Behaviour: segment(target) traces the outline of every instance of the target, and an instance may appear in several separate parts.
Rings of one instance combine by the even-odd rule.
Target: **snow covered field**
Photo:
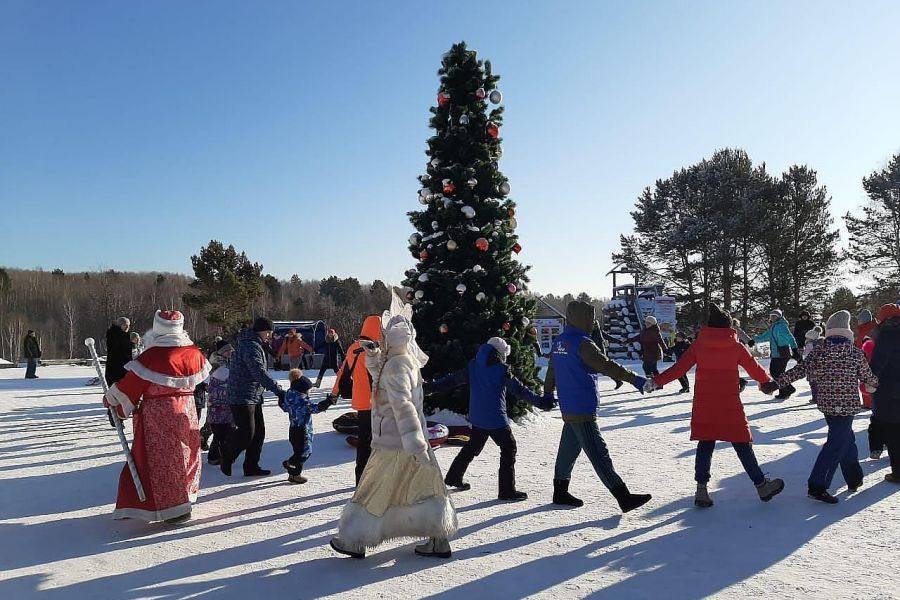
[[[900,487],[882,482],[888,460],[863,460],[866,482],[857,494],[848,494],[839,473],[835,479],[841,504],[829,506],[806,499],[806,478],[825,435],[824,421],[809,400],[808,386],[801,381],[798,395],[782,403],[749,386],[744,397],[763,471],[786,480],[786,490],[767,504],[761,503],[729,445],[718,445],[710,486],[716,505],[707,511],[693,508],[693,445],[689,440],[690,397],[676,394],[678,383],[648,397],[623,389],[615,393],[607,380],[600,424],[618,470],[633,491],[654,493],[650,505],[623,516],[582,455],[573,474],[572,492],[587,502],[581,510],[558,509],[549,504],[560,424],[558,412],[541,414],[527,427],[518,427],[518,486],[531,495],[524,503],[504,504],[496,501],[497,448],[490,443],[468,471],[473,490],[454,494],[461,528],[450,561],[414,557],[411,544],[388,544],[362,562],[337,556],[327,545],[342,507],[352,492],[354,451],[329,425],[347,406],[346,402],[315,418],[316,436],[304,486],[290,485],[279,465],[290,453],[287,418],[271,400],[265,409],[267,436],[262,462],[274,475],[262,479],[225,478],[217,468],[204,466],[201,497],[191,522],[180,527],[110,519],[121,464],[118,442],[104,415],[98,387],[85,387],[91,368],[56,366],[39,368],[40,379],[24,381],[22,369],[0,369],[0,598],[128,599],[137,598],[303,598],[326,597],[383,598],[667,598],[900,598],[900,584],[894,575],[900,560]],[[861,454],[868,455],[865,413],[855,420]],[[457,450],[446,446],[435,451],[445,471]]]

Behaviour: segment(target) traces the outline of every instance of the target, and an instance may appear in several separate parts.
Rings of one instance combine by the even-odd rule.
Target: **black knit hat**
[[[732,325],[732,321],[729,312],[721,309],[715,303],[710,303],[708,306],[708,319],[707,324],[709,327],[720,328],[730,328]]]
[[[265,317],[258,317],[254,322],[253,327],[253,331],[255,332],[274,331],[274,325],[272,320]]]
[[[301,377],[291,382],[290,389],[297,391],[304,394],[308,392],[312,387],[312,383],[310,379],[305,376],[301,376]]]

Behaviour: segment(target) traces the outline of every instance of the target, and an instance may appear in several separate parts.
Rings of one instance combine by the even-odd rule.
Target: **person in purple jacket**
[[[466,368],[456,371],[426,386],[426,393],[443,392],[462,385],[469,385],[469,420],[473,426],[469,440],[457,455],[446,474],[445,482],[448,486],[464,490],[470,489],[470,484],[463,481],[464,474],[473,459],[481,453],[489,437],[500,447],[499,488],[498,498],[503,501],[521,501],[527,499],[527,493],[516,490],[515,479],[516,442],[507,417],[507,394],[527,401],[541,408],[552,409],[552,399],[546,401],[530,390],[509,372],[506,360],[510,352],[509,344],[499,337],[493,337],[480,347],[475,357]]]

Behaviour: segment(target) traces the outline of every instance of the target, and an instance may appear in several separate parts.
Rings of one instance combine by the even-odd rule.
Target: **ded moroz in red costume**
[[[146,501],[140,502],[129,468],[124,468],[120,476],[114,519],[133,518],[152,521],[187,519],[190,515],[192,503],[197,500],[201,470],[199,429],[193,395],[193,388],[209,375],[210,366],[203,354],[183,330],[183,315],[177,311],[156,311],[153,328],[145,337],[146,350],[125,366],[128,374],[110,388],[106,398],[108,404],[115,407],[121,417],[133,416],[134,437],[131,452],[146,495]]]

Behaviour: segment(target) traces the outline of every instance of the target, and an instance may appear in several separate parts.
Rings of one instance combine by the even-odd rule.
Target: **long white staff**
[[[122,422],[114,408],[110,408],[110,412],[115,424],[120,442],[140,501],[145,501],[146,497],[125,434]],[[85,344],[90,352],[93,364],[96,370],[105,395],[109,389],[103,373],[101,369],[99,358],[96,351],[94,338],[85,338]]]

